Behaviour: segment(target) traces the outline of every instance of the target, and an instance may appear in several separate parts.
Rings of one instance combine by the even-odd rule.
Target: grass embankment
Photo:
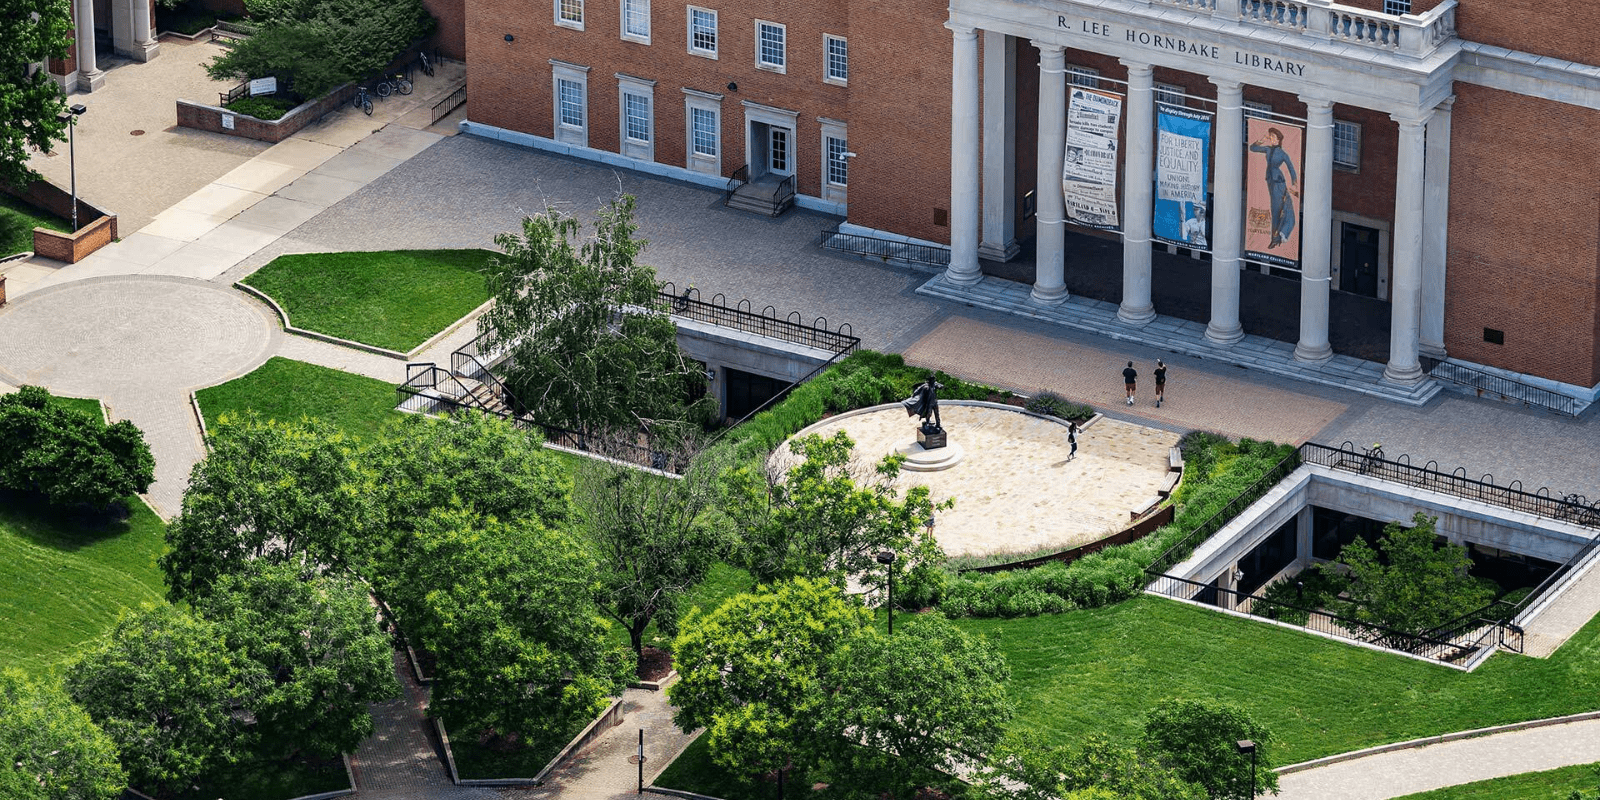
[[[397,418],[395,385],[383,381],[275,356],[253,372],[225,383],[195,392],[207,427],[214,428],[223,414],[238,416],[253,410],[263,418],[295,423],[304,417],[319,418],[356,437],[367,438],[375,434],[384,422]]]
[[[34,207],[10,195],[0,193],[0,257],[33,251],[33,228],[43,227],[62,232],[68,232],[71,226],[69,221]]]
[[[1567,800],[1575,792],[1582,792],[1586,797],[1600,785],[1600,764],[1585,764],[1476,782],[1432,791],[1408,795],[1396,800]]]
[[[490,299],[482,270],[494,254],[486,250],[420,250],[287,255],[278,257],[242,282],[272,297],[285,310],[293,326],[400,352],[409,352]]]

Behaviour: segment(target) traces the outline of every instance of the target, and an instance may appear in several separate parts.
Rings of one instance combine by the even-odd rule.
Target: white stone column
[[[1332,357],[1329,339],[1329,309],[1331,285],[1331,255],[1333,131],[1332,102],[1321,98],[1300,96],[1307,107],[1307,133],[1301,185],[1303,220],[1301,239],[1302,278],[1301,285],[1300,336],[1295,352],[1295,359],[1305,362],[1322,362]]]
[[[1122,60],[1128,71],[1122,220],[1123,224],[1123,296],[1118,312],[1119,319],[1126,323],[1142,326],[1155,318],[1151,296],[1151,243],[1153,214],[1154,116],[1153,67],[1147,64]]]
[[[157,51],[157,45],[152,39],[149,0],[112,0],[112,29],[114,51],[141,62],[151,60]]]
[[[1396,188],[1390,291],[1391,313],[1391,334],[1390,357],[1384,372],[1384,379],[1394,383],[1415,384],[1424,378],[1419,359],[1421,271],[1424,205],[1425,126],[1432,111],[1428,110],[1416,115],[1391,115],[1399,124]]]
[[[979,53],[977,31],[970,27],[947,24],[953,33],[953,47],[950,223],[951,261],[944,277],[951,283],[969,285],[977,283],[982,276],[978,260],[980,173],[981,158],[979,93],[980,89]]]
[[[1205,335],[1208,340],[1222,344],[1230,344],[1243,338],[1244,334],[1239,319],[1240,293],[1240,273],[1243,241],[1244,171],[1244,130],[1242,88],[1240,83],[1212,78],[1217,88],[1217,123],[1215,143],[1215,171],[1213,209],[1211,317]]]
[[[994,261],[1007,261],[1015,257],[1020,249],[1015,236],[1016,205],[1015,178],[1016,82],[1016,39],[1002,32],[984,31],[982,72],[983,92],[982,234],[979,249],[980,256]]]
[[[76,58],[78,76],[78,91],[91,92],[103,87],[105,74],[97,68],[95,49],[94,18],[93,0],[75,0]]]
[[[133,4],[132,14],[134,25],[134,59],[147,62],[159,55],[159,45],[156,40],[150,4],[150,0],[130,0]]]
[[[1066,131],[1066,78],[1064,48],[1059,45],[1034,41],[1040,52],[1039,79],[1036,211],[1036,278],[1031,299],[1041,303],[1060,303],[1069,296],[1064,281],[1064,263],[1065,207],[1063,181]]]
[[[1424,232],[1422,272],[1420,352],[1434,358],[1443,359],[1447,356],[1444,341],[1450,169],[1451,112],[1455,97],[1451,96],[1438,106],[1426,126],[1426,151],[1424,201]]]

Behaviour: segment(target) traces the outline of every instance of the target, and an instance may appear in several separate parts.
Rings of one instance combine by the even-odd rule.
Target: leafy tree
[[[601,609],[627,629],[635,655],[642,653],[643,635],[653,620],[664,634],[675,635],[679,601],[689,589],[700,583],[728,544],[712,510],[718,499],[716,480],[721,464],[698,462],[680,479],[667,478],[627,466],[619,460],[588,459],[577,469],[575,498],[602,569],[597,598]]]
[[[1103,735],[1091,735],[1078,747],[1048,743],[1035,731],[1019,731],[1011,735],[993,750],[977,784],[978,796],[990,800],[1146,800],[1200,800],[1207,795],[1200,786],[1185,781],[1134,748],[1116,744]]]
[[[879,636],[875,631],[847,642],[833,654],[826,671],[831,692],[821,713],[827,730],[842,746],[840,761],[852,761],[865,773],[893,777],[896,785],[913,789],[930,768],[954,775],[975,756],[989,752],[1000,740],[1013,711],[1003,686],[1010,673],[1004,659],[986,640],[968,635],[939,615],[917,615],[892,636]]]
[[[1375,549],[1358,538],[1342,549],[1337,563],[1348,569],[1348,591],[1352,602],[1344,611],[1357,620],[1410,634],[1422,634],[1480,608],[1495,598],[1493,586],[1468,574],[1471,562],[1465,547],[1449,543],[1436,544],[1436,519],[1419,512],[1413,516],[1413,527],[1407,528],[1397,522],[1387,525]],[[1405,637],[1382,637],[1390,646],[1404,646],[1409,642]]]
[[[240,670],[216,626],[171,606],[150,606],[124,616],[107,638],[67,667],[66,690],[115,743],[132,786],[145,791],[168,790],[185,786],[208,767],[233,760],[242,730],[229,709],[240,679]]]
[[[506,523],[478,518],[465,510],[434,511],[418,529],[408,564],[407,582],[415,591],[400,596],[397,613],[437,657],[432,711],[459,728],[490,729],[544,743],[562,739],[574,718],[595,715],[621,687],[629,671],[625,652],[610,643],[592,602],[598,577],[595,562],[580,541],[527,519]]]
[[[368,705],[398,696],[389,637],[378,629],[364,584],[347,576],[319,575],[306,580],[293,565],[265,565],[245,573],[221,577],[199,607],[203,616],[217,625],[228,648],[238,657],[245,672],[244,706],[253,714],[262,752],[287,755],[303,750],[323,759],[351,751],[374,730]]]
[[[18,669],[0,670],[0,796],[16,800],[117,800],[127,782],[119,762],[115,744],[55,682],[33,681]]]
[[[294,91],[305,97],[318,97],[341,84],[362,79],[386,66],[414,40],[431,33],[436,23],[419,0],[290,0],[286,2],[253,0],[245,5],[260,28],[258,33],[240,41],[206,67],[209,75],[216,80],[239,80],[275,76],[292,86]]]
[[[1279,790],[1273,755],[1275,741],[1265,726],[1253,720],[1243,709],[1220,701],[1173,698],[1162,702],[1147,716],[1140,751],[1163,764],[1182,779],[1202,786],[1212,799],[1241,800]],[[1251,739],[1256,745],[1256,783],[1251,787],[1252,759],[1237,752],[1237,742]]]
[[[703,727],[713,762],[742,780],[816,760],[825,746],[822,718],[828,662],[838,651],[861,640],[870,623],[869,613],[829,583],[801,578],[730,598],[708,615],[691,614],[674,643],[675,662],[682,679],[667,691],[676,709],[673,721],[685,731]]]
[[[50,392],[35,386],[25,386],[15,393],[0,397],[0,488],[42,493],[52,504],[105,508],[131,495],[144,492],[154,480],[154,460],[141,431],[128,420],[107,426],[101,419],[50,403]]]
[[[936,511],[951,507],[952,501],[935,505],[926,486],[914,486],[900,499],[892,483],[899,473],[901,458],[887,456],[870,473],[852,466],[853,441],[842,431],[827,439],[815,434],[790,442],[796,462],[781,473],[763,473],[750,466],[731,471],[728,478],[728,514],[741,525],[744,567],[763,583],[793,577],[830,575],[842,586],[848,576],[862,575],[871,582],[880,579],[883,570],[875,562],[876,554],[887,549],[901,554],[894,567],[902,572],[942,561],[943,556],[927,527]]]
[[[490,349],[509,348],[503,378],[517,400],[540,422],[576,429],[603,430],[618,428],[649,429],[661,422],[683,420],[690,414],[684,404],[689,385],[704,378],[698,366],[679,351],[675,324],[658,306],[659,285],[654,269],[636,260],[645,243],[635,237],[634,198],[624,195],[599,213],[594,238],[578,243],[579,221],[555,209],[524,218],[521,232],[500,234],[495,240],[505,253],[491,260],[487,280],[495,304],[479,318]]]
[[[261,420],[253,415],[237,421],[225,416],[211,434],[211,453],[193,469],[180,514],[166,529],[170,550],[160,558],[172,601],[202,598],[222,575],[243,572],[254,562],[297,564],[307,576],[321,565],[342,563],[363,538],[371,535],[377,515],[371,478],[360,469],[352,439],[323,422],[311,420],[290,424]]]
[[[0,184],[21,188],[40,176],[28,166],[29,147],[49,153],[53,143],[65,140],[67,123],[61,119],[67,107],[64,96],[46,69],[33,67],[54,58],[65,58],[72,43],[74,29],[69,2],[65,0],[0,0]]]

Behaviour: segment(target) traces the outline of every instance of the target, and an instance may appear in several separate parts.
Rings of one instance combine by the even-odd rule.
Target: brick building
[[[1330,356],[1331,296],[1365,296],[1388,323],[1385,379],[1403,385],[1422,381],[1427,360],[1448,358],[1588,400],[1600,389],[1600,139],[1600,30],[1533,7],[1471,0],[1181,0],[840,0],[789,4],[773,0],[466,0],[465,33],[469,78],[468,131],[723,188],[736,175],[756,208],[793,190],[800,205],[845,216],[845,231],[949,245],[949,281],[976,283],[981,262],[1032,261],[1035,302],[1059,303],[1076,282],[1073,243],[1088,235],[1121,242],[1119,317],[1132,326],[1155,317],[1151,257],[1185,256],[1210,277],[1207,339],[1226,344],[1243,336],[1239,310],[1264,303],[1245,271],[1298,282],[1297,301],[1272,310],[1298,331],[1295,357],[1312,363]]]
[[[72,13],[75,29],[75,39],[64,59],[51,59],[49,65],[43,65],[66,93],[93,92],[104,84],[104,72],[98,68],[98,53],[104,49],[143,63],[159,55],[159,44],[156,40],[154,25],[155,0],[72,0]]]

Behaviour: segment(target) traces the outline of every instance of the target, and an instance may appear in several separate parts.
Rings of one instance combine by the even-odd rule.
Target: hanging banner
[[[1156,185],[1153,220],[1153,234],[1156,239],[1201,251],[1209,251],[1209,216],[1206,204],[1213,117],[1208,113],[1163,103],[1157,105],[1157,132],[1155,174]]]
[[[1244,251],[1247,258],[1271,264],[1297,267],[1300,257],[1300,232],[1299,228],[1304,131],[1303,127],[1275,120],[1247,118],[1247,137],[1250,143],[1246,161],[1246,205]]]
[[[1122,108],[1122,96],[1074,86],[1069,96],[1067,136],[1063,178],[1066,218],[1076,224],[1111,230],[1119,229],[1117,178],[1118,156],[1118,133]]]

